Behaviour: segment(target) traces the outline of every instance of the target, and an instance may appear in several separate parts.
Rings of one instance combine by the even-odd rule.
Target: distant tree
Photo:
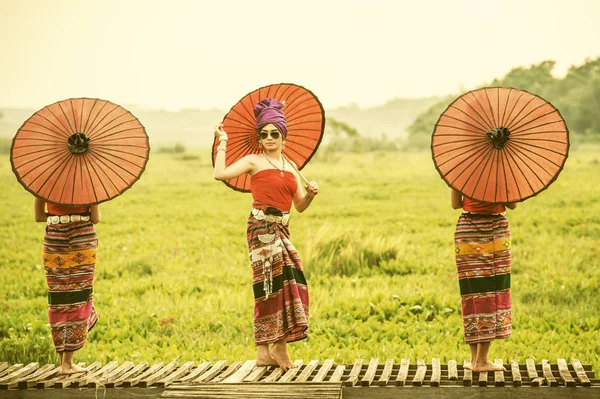
[[[347,137],[356,137],[360,136],[360,135],[357,129],[344,122],[343,122],[329,116],[326,120],[326,125],[330,133],[331,133],[335,136],[339,136],[344,135]]]

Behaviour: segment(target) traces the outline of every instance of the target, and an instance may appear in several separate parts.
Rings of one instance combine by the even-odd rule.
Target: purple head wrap
[[[278,101],[272,98],[265,98],[256,104],[254,111],[254,114],[256,118],[256,128],[259,132],[266,124],[273,124],[279,131],[284,139],[287,137],[287,123],[286,118],[282,109],[284,105]]]

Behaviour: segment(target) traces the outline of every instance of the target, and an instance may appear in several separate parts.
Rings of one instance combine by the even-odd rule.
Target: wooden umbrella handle
[[[290,161],[290,160],[286,155],[282,153],[285,158],[288,162],[294,169],[298,174],[304,182],[306,184],[308,184],[309,183],[307,179],[306,179],[295,165],[294,163]]]

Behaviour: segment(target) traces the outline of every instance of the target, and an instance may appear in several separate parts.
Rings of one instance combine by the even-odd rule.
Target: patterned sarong
[[[253,272],[253,288],[255,301],[254,312],[254,336],[256,345],[273,343],[283,339],[290,343],[307,337],[309,313],[309,298],[307,285],[302,266],[302,262],[289,238],[289,231],[287,227],[280,223],[258,220],[251,214],[247,226],[247,237],[250,259]]]
[[[462,303],[462,314],[464,330],[464,339],[467,344],[471,344],[509,337],[511,333],[512,323],[510,289],[511,255],[511,239],[508,221],[504,215],[476,215],[463,213],[458,220],[455,233],[455,253]]]
[[[55,347],[57,352],[72,351],[79,349],[85,344],[88,332],[94,325],[98,318],[92,303],[92,286],[97,256],[98,239],[92,221],[78,221],[61,224],[47,225],[43,246],[42,257],[48,286],[49,322]]]

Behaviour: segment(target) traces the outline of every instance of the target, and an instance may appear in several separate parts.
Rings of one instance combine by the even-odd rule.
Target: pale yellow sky
[[[300,84],[313,91],[327,108],[354,103],[364,106],[379,105],[394,97],[417,97],[457,93],[502,76],[514,66],[537,63],[550,58],[557,61],[556,74],[562,76],[570,65],[583,63],[587,57],[600,57],[600,1],[592,0],[409,0],[310,0],[286,1],[214,0],[210,1],[156,0],[0,0],[0,107],[12,106],[35,108],[70,97],[97,97],[118,103],[176,110],[187,107],[227,109],[248,92],[266,84],[285,82]]]

